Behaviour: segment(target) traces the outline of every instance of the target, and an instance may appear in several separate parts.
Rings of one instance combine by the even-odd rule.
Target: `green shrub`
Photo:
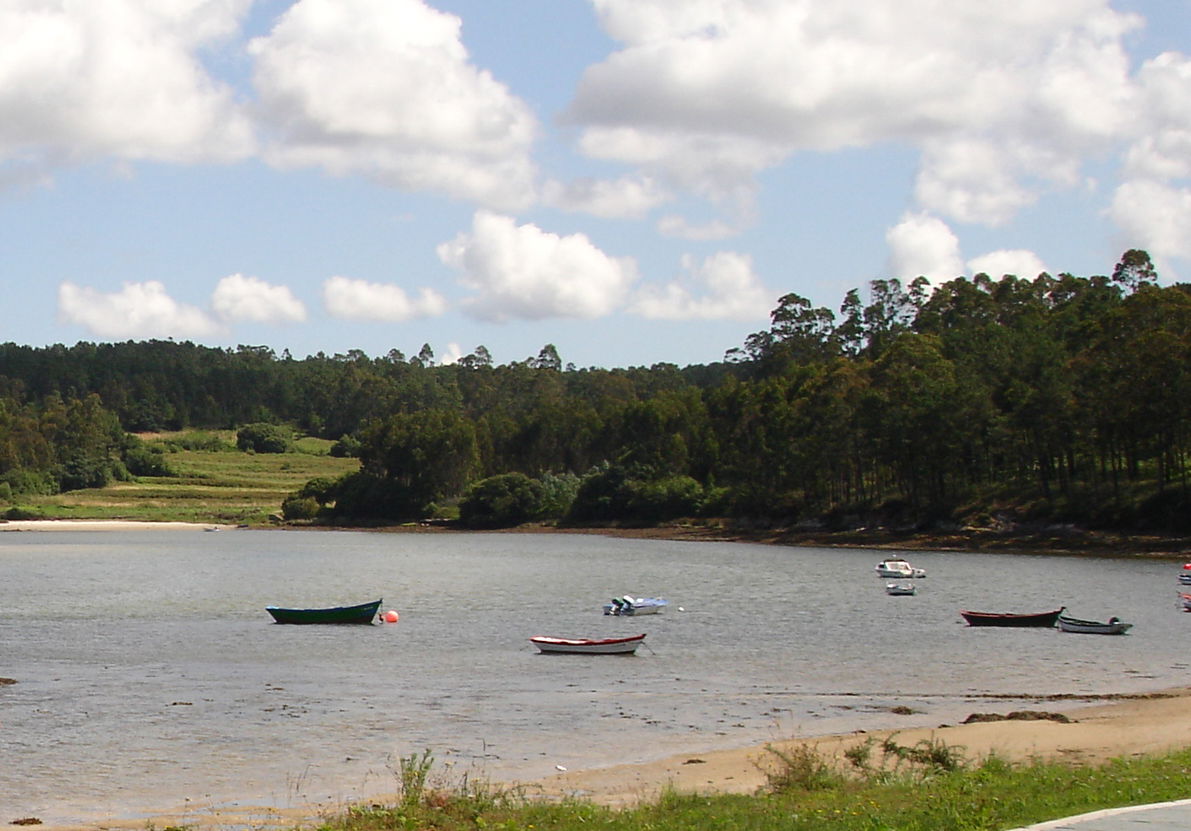
[[[508,527],[518,525],[536,518],[541,515],[544,493],[544,489],[540,483],[521,473],[514,472],[487,478],[473,484],[459,506],[460,518],[469,527]]]
[[[361,442],[357,439],[349,434],[345,434],[330,447],[329,454],[334,457],[345,458],[356,458],[360,456],[361,448]]]
[[[43,471],[18,468],[6,472],[0,477],[0,481],[8,483],[13,494],[22,495],[52,495],[58,492],[58,485],[56,479],[47,471]]]
[[[246,452],[269,453],[287,453],[294,445],[294,433],[289,427],[261,422],[244,426],[237,433],[237,448]]]
[[[160,447],[143,443],[138,440],[123,451],[123,462],[129,473],[135,476],[168,476],[172,473],[166,461],[164,449]]]
[[[282,504],[282,515],[287,520],[309,520],[317,517],[321,507],[318,501],[312,497],[295,495],[285,499]]]

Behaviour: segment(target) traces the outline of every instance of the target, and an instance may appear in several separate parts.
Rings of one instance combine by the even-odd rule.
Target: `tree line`
[[[1024,518],[1108,527],[1183,530],[1188,523],[1188,351],[1191,347],[1191,285],[1161,286],[1147,252],[1133,249],[1105,276],[961,277],[933,287],[926,281],[877,280],[844,296],[837,313],[792,293],[779,298],[768,329],[753,334],[716,364],[603,369],[564,366],[552,344],[526,360],[496,366],[484,347],[450,365],[439,365],[428,346],[409,360],[396,350],[374,359],[360,352],[298,359],[260,347],[222,349],[165,341],[32,348],[0,344],[0,401],[35,422],[56,406],[82,407],[115,433],[278,424],[336,441],[336,451],[360,457],[361,470],[336,482],[312,481],[286,505],[291,516],[416,518],[458,499],[463,520],[482,526],[549,517],[578,522],[639,521],[713,515],[758,522],[915,525],[952,520],[987,521],[1003,510]],[[4,425],[0,442],[14,450],[0,460],[0,482],[50,462],[22,446],[31,434]],[[92,447],[132,472],[154,461],[134,441]],[[55,471],[69,468],[58,453]]]

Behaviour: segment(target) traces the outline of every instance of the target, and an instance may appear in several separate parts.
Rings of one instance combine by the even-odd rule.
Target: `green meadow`
[[[170,476],[141,476],[129,481],[115,482],[103,488],[72,491],[48,496],[21,496],[9,510],[9,518],[92,519],[143,521],[184,521],[201,523],[261,525],[271,522],[270,517],[279,513],[283,499],[314,477],[335,477],[358,469],[358,459],[331,457],[328,452],[332,442],[308,437],[299,440],[292,451],[280,454],[243,452],[235,448],[235,431],[204,433],[196,441],[193,434],[153,434],[142,438],[166,448],[165,458]],[[198,446],[210,449],[187,449]]]

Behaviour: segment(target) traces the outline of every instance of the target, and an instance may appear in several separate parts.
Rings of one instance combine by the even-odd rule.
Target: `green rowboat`
[[[353,606],[305,609],[283,608],[271,606],[265,608],[278,624],[372,624],[383,598],[376,601]]]

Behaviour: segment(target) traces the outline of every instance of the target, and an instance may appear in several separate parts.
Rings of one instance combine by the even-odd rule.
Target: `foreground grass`
[[[295,451],[282,454],[252,454],[235,450],[234,435],[222,450],[175,450],[165,455],[172,476],[136,478],[133,482],[118,482],[99,489],[79,490],[51,496],[24,496],[17,505],[24,515],[58,519],[100,519],[144,521],[184,521],[219,524],[262,524],[279,511],[283,499],[311,479],[319,477],[334,478],[359,468],[357,459],[331,457],[326,453],[332,442],[307,438],[300,441]]]
[[[446,790],[426,786],[429,754],[402,760],[402,796],[397,804],[358,807],[321,825],[321,831],[358,831],[499,829],[503,831],[571,831],[578,829],[694,831],[784,831],[997,831],[1105,808],[1165,801],[1191,797],[1191,749],[1163,756],[1115,761],[1099,767],[1079,767],[1058,763],[1011,764],[993,757],[970,765],[948,751],[938,758],[912,759],[890,771],[865,770],[861,775],[843,775],[808,757],[787,758],[763,794],[711,796],[668,793],[651,803],[628,809],[612,809],[575,799],[552,803],[533,800],[516,791],[503,791],[472,783]]]

